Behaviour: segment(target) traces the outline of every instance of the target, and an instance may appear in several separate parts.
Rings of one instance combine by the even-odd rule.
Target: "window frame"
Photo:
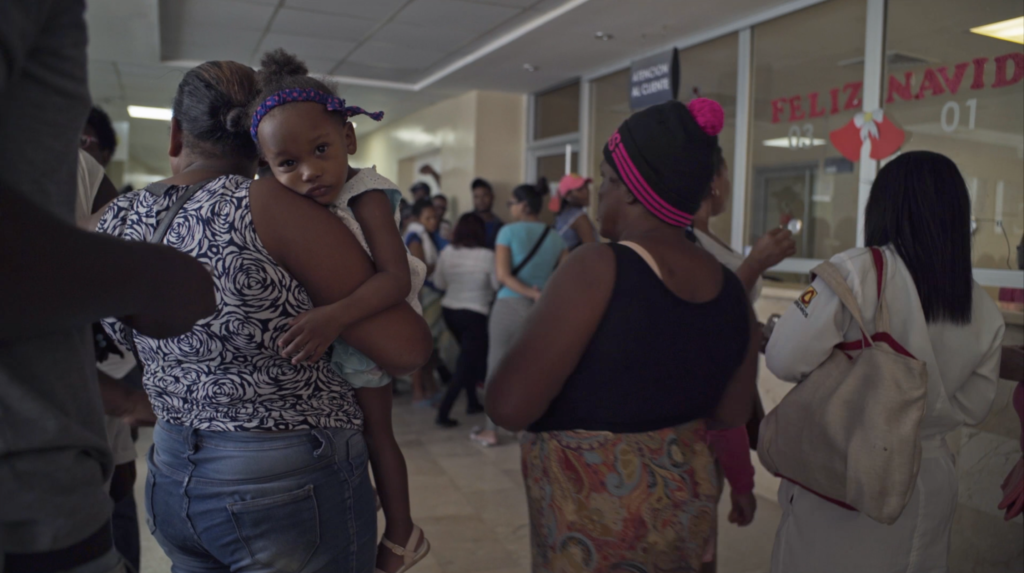
[[[731,247],[738,252],[744,251],[748,226],[748,192],[752,175],[749,164],[751,148],[754,26],[829,0],[797,0],[721,27],[679,39],[650,53],[657,53],[673,47],[682,50],[735,33],[738,38],[736,132],[732,179],[734,183],[732,207],[732,228],[729,240]],[[589,123],[593,84],[597,79],[629,68],[630,60],[616,62],[575,79],[530,95],[528,99],[526,154],[528,158],[524,176],[535,175],[536,157],[556,146],[571,144],[578,153],[579,174],[595,178],[595,166],[589,165],[591,141]],[[887,0],[863,0],[866,6],[864,66],[862,109],[868,111],[882,108]],[[540,140],[534,140],[535,97],[576,82],[580,82],[579,128],[577,132]],[[859,167],[858,205],[856,247],[864,247],[863,217],[872,185],[879,169],[879,162],[862,156]],[[1024,281],[1024,270],[973,268],[973,276],[979,284],[990,287],[1020,288]],[[823,259],[790,258],[770,270],[777,272],[807,274]]]

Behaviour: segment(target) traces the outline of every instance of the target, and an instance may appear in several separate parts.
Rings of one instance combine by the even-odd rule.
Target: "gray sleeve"
[[[0,97],[5,93],[12,78],[20,75],[24,63],[43,31],[53,4],[53,0],[3,0],[0,4]]]

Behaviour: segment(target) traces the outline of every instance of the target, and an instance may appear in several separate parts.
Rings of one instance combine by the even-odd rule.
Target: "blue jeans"
[[[373,572],[376,551],[376,503],[367,471],[368,453],[362,434],[355,430],[321,429],[286,432],[220,432],[197,430],[160,422],[154,432],[154,447],[149,451],[145,502],[149,529],[171,560],[173,573],[223,572],[256,573]]]

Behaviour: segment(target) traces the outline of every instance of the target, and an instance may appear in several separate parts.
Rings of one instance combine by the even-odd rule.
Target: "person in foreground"
[[[128,243],[92,234],[73,226],[76,204],[76,162],[82,128],[89,110],[86,57],[87,36],[83,1],[9,0],[0,3],[0,147],[5,162],[0,174],[0,494],[0,571],[7,573],[123,573],[127,566],[114,547],[111,530],[111,502],[106,481],[112,477],[113,461],[106,437],[90,325],[106,316],[122,316],[140,331],[159,338],[188,333],[196,321],[214,312],[214,281],[197,261],[168,247]],[[91,200],[82,212],[90,213]]]
[[[747,421],[753,401],[759,333],[743,287],[734,275],[688,238],[686,230],[711,185],[713,157],[724,114],[717,103],[700,98],[687,107],[677,101],[654,106],[627,118],[605,147],[599,203],[601,234],[617,243],[583,245],[573,253],[550,281],[519,338],[494,372],[486,398],[487,411],[496,423],[511,430],[529,429],[520,441],[530,516],[533,572],[580,570],[646,573],[699,570],[713,522],[719,487],[713,459],[706,442],[706,429],[741,426]]]
[[[884,257],[884,290],[892,337],[912,355],[927,365],[927,404],[918,433],[921,445],[920,469],[909,501],[896,523],[884,526],[863,514],[838,506],[791,482],[783,480],[778,499],[783,511],[772,557],[772,572],[779,573],[943,572],[947,570],[951,525],[957,502],[957,481],[954,460],[944,436],[964,424],[976,425],[985,419],[995,399],[1004,321],[994,302],[971,277],[970,201],[967,188],[957,167],[947,156],[918,150],[900,155],[881,170],[873,184],[865,215],[865,245],[879,248]],[[766,365],[780,379],[798,383],[824,362],[836,346],[844,343],[844,351],[862,340],[859,327],[843,304],[822,279],[817,279],[777,323],[766,350]],[[840,253],[831,260],[847,281],[856,298],[868,332],[874,332],[879,280],[871,248],[859,248]],[[817,431],[813,421],[808,421],[807,431]]]
[[[100,221],[99,231],[131,240],[149,240],[174,203],[182,201],[163,242],[193,257],[210,269],[217,292],[217,311],[185,335],[163,342],[127,330],[121,320],[107,319],[103,326],[121,345],[135,345],[144,367],[144,384],[159,420],[147,461],[146,504],[149,529],[172,561],[174,572],[348,571],[370,573],[374,567],[377,541],[374,497],[367,472],[368,451],[363,435],[364,416],[349,383],[325,360],[298,364],[281,355],[279,343],[297,314],[350,297],[378,272],[352,232],[326,208],[288,189],[274,178],[250,179],[257,169],[257,148],[249,132],[248,110],[260,87],[252,69],[234,62],[207,62],[186,73],[175,96],[170,138],[172,178],[115,199]],[[430,339],[424,322],[408,304],[402,303],[346,327],[340,337],[391,375],[414,371],[430,354]],[[369,419],[364,426],[386,423]]]
[[[406,570],[429,553],[430,544],[411,520],[406,463],[392,431],[391,417],[393,393],[390,376],[339,336],[351,325],[404,302],[419,312],[418,294],[426,276],[426,266],[406,250],[398,230],[400,190],[372,168],[357,169],[349,165],[348,156],[357,152],[357,139],[349,118],[360,113],[378,121],[384,113],[369,113],[357,107],[347,106],[327,84],[309,76],[306,66],[294,56],[280,49],[265,53],[259,75],[261,91],[252,106],[250,133],[276,179],[290,190],[327,207],[344,222],[373,260],[377,272],[348,297],[299,315],[279,343],[284,356],[292,358],[293,365],[304,361],[315,364],[331,348],[331,365],[353,386],[366,419],[365,431],[374,475],[388,524],[377,563],[387,573]]]

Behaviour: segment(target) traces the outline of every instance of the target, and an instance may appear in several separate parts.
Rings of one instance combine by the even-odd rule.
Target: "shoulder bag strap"
[[[812,273],[823,280],[838,297],[860,327],[864,348],[872,345],[865,326],[859,304],[845,279],[836,267],[830,262],[826,261],[817,266]]]
[[[886,273],[884,252],[880,249],[872,246],[871,250],[877,277],[877,301],[875,324],[876,322],[876,333],[888,333],[890,329],[889,313],[884,294],[885,277]]]
[[[524,259],[512,269],[512,275],[517,276],[520,271],[532,260],[544,242],[551,230],[551,226],[546,226],[545,230]]]
[[[197,192],[207,185],[213,179],[209,179],[189,186],[170,207],[167,212],[158,224],[153,235],[147,242],[157,244],[162,243],[170,226],[185,203]],[[139,368],[144,369],[143,363],[140,359],[134,339],[134,330],[129,326],[125,324],[125,335],[126,341],[130,342],[130,348]],[[145,190],[161,196],[167,187],[163,185],[159,185],[157,190],[150,191],[148,186]]]

